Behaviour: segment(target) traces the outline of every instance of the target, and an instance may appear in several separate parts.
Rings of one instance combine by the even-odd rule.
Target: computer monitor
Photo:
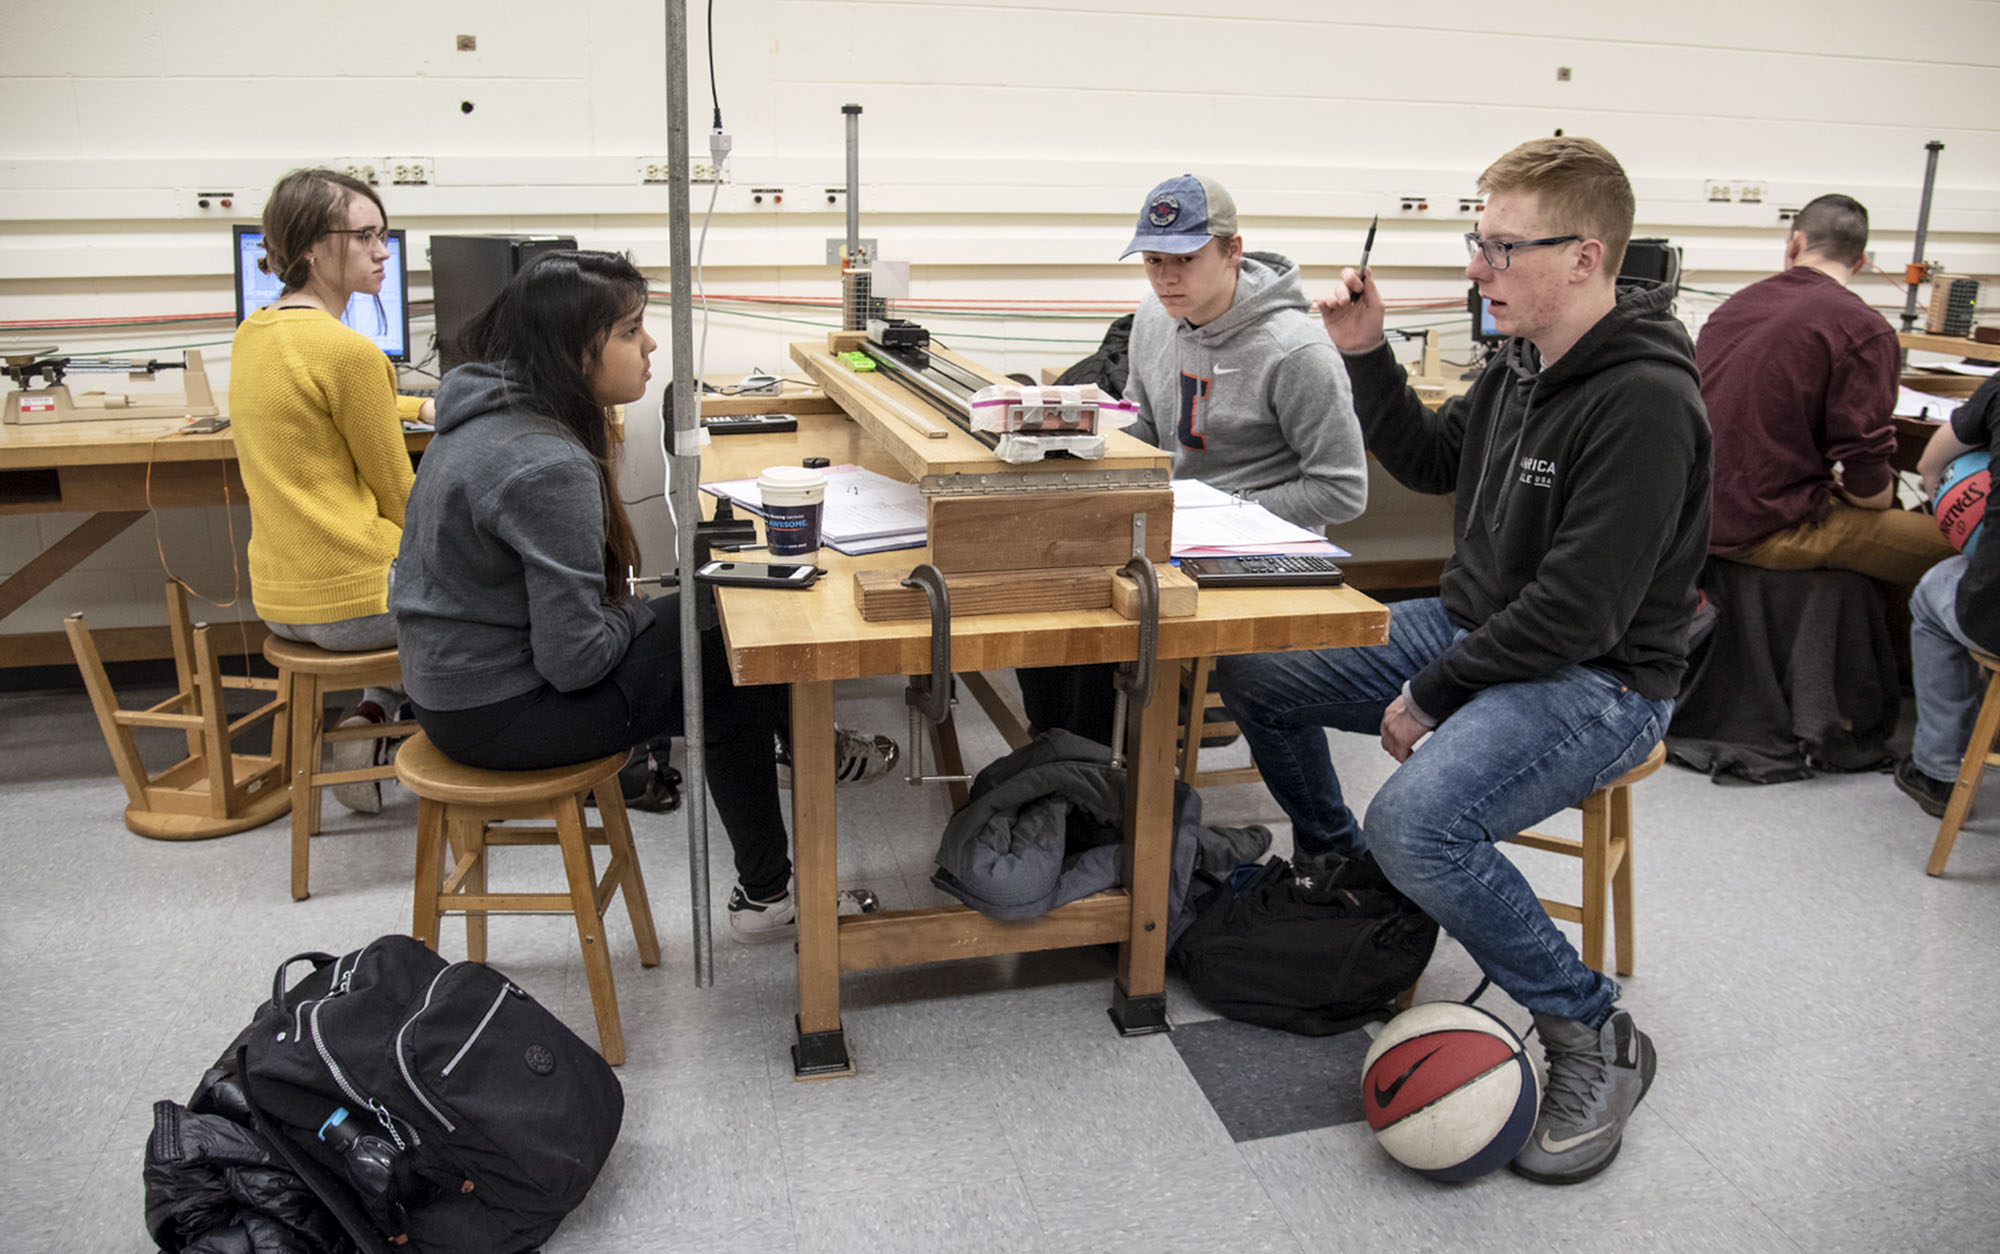
[[[388,231],[388,252],[378,314],[376,297],[363,293],[354,294],[341,320],[374,342],[393,363],[410,362],[410,330],[405,233],[400,227]],[[275,276],[264,273],[257,265],[264,252],[261,227],[238,225],[233,228],[236,317],[239,323],[255,310],[278,299],[284,287]]]
[[[1631,277],[1649,280],[1662,284],[1671,294],[1678,295],[1682,264],[1682,249],[1665,238],[1640,238],[1630,240],[1620,268],[1619,277]]]
[[[1498,330],[1490,310],[1490,302],[1480,296],[1477,286],[1473,284],[1468,291],[1468,310],[1471,320],[1471,338],[1474,346],[1499,344],[1508,338]]]

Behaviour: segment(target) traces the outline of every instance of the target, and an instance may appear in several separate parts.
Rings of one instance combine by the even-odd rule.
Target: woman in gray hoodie
[[[426,734],[452,759],[488,769],[534,769],[588,760],[681,730],[680,631],[672,597],[653,603],[628,591],[627,574],[638,563],[639,545],[617,492],[610,408],[644,397],[654,341],[644,328],[647,281],[628,261],[615,254],[567,251],[544,254],[522,270],[467,333],[471,361],[447,374],[437,395],[437,436],[426,451],[407,508],[392,597],[406,689]],[[773,688],[733,686],[717,631],[699,639],[707,703],[707,782],[733,846],[739,879],[728,906],[732,933],[740,940],[779,939],[794,923],[787,841],[778,794],[774,740],[781,709]]]

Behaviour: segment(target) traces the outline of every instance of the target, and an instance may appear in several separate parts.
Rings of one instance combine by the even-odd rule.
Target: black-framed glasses
[[[370,228],[332,229],[327,234],[338,234],[354,236],[365,249],[372,250],[378,246],[386,246],[389,234],[386,228],[368,227]]]
[[[1574,234],[1523,241],[1510,242],[1484,239],[1475,233],[1465,233],[1464,238],[1468,251],[1468,256],[1481,256],[1489,267],[1499,272],[1510,268],[1512,252],[1519,249],[1550,246],[1579,241],[1585,237]]]

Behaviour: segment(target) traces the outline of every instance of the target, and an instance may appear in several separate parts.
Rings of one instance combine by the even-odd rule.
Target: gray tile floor
[[[629,1055],[624,1135],[594,1193],[551,1242],[550,1251],[966,1251],[1719,1250],[2000,1250],[2000,1092],[1990,1062],[2000,1031],[2000,781],[1990,781],[1943,880],[1922,873],[1935,827],[1879,775],[1827,778],[1763,788],[1726,787],[1670,767],[1639,790],[1639,972],[1624,1002],[1659,1043],[1661,1074],[1614,1168],[1585,1186],[1548,1190],[1503,1173],[1463,1186],[1436,1186],[1395,1166],[1355,1123],[1234,1142],[1169,1036],[1119,1040],[1105,1017],[1111,963],[1103,950],[1031,956],[849,976],[843,986],[846,1028],[860,1071],[852,1080],[796,1084],[787,1057],[793,1001],[790,948],[717,945],[715,987],[693,987],[685,836],[679,816],[634,816],[667,957],[643,971],[622,926],[612,932]],[[118,821],[123,798],[81,693],[0,695],[0,977],[1,1251],[145,1251],[139,1164],[155,1098],[181,1099],[262,998],[276,962],[299,949],[343,950],[408,924],[413,802],[401,794],[372,818],[333,810],[314,851],[312,899],[289,900],[285,824],[217,841],[174,845],[132,837]],[[927,879],[946,800],[887,780],[843,794],[842,883],[873,889],[890,909],[938,900]],[[519,918],[494,923],[491,958],[590,1037],[591,1009],[567,919]],[[884,681],[843,690],[844,721],[900,734],[899,690]],[[1357,799],[1367,797],[1391,765],[1369,739],[1334,736],[1334,756]],[[1213,820],[1284,825],[1261,785],[1213,790]],[[1425,983],[1429,996],[1463,996],[1477,978],[1463,951],[1445,941]],[[969,761],[988,761],[999,745],[975,714],[966,720]],[[1325,1085],[1357,1085],[1351,1053],[1328,1047]],[[1530,873],[1551,886],[1571,884],[1575,864],[1545,858]],[[1213,1018],[1175,986],[1170,1014],[1184,1026]],[[1523,1012],[1491,993],[1485,1003],[1521,1027]],[[539,850],[512,857],[524,883]],[[446,956],[462,955],[462,934],[447,928]]]

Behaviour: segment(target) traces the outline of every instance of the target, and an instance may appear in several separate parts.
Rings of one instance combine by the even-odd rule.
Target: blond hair
[[[1615,277],[1623,260],[1635,220],[1635,197],[1621,164],[1604,146],[1588,138],[1554,137],[1526,141],[1498,159],[1481,174],[1477,186],[1483,194],[1533,193],[1548,229],[1554,234],[1574,234],[1601,241],[1605,250],[1604,273]]]

